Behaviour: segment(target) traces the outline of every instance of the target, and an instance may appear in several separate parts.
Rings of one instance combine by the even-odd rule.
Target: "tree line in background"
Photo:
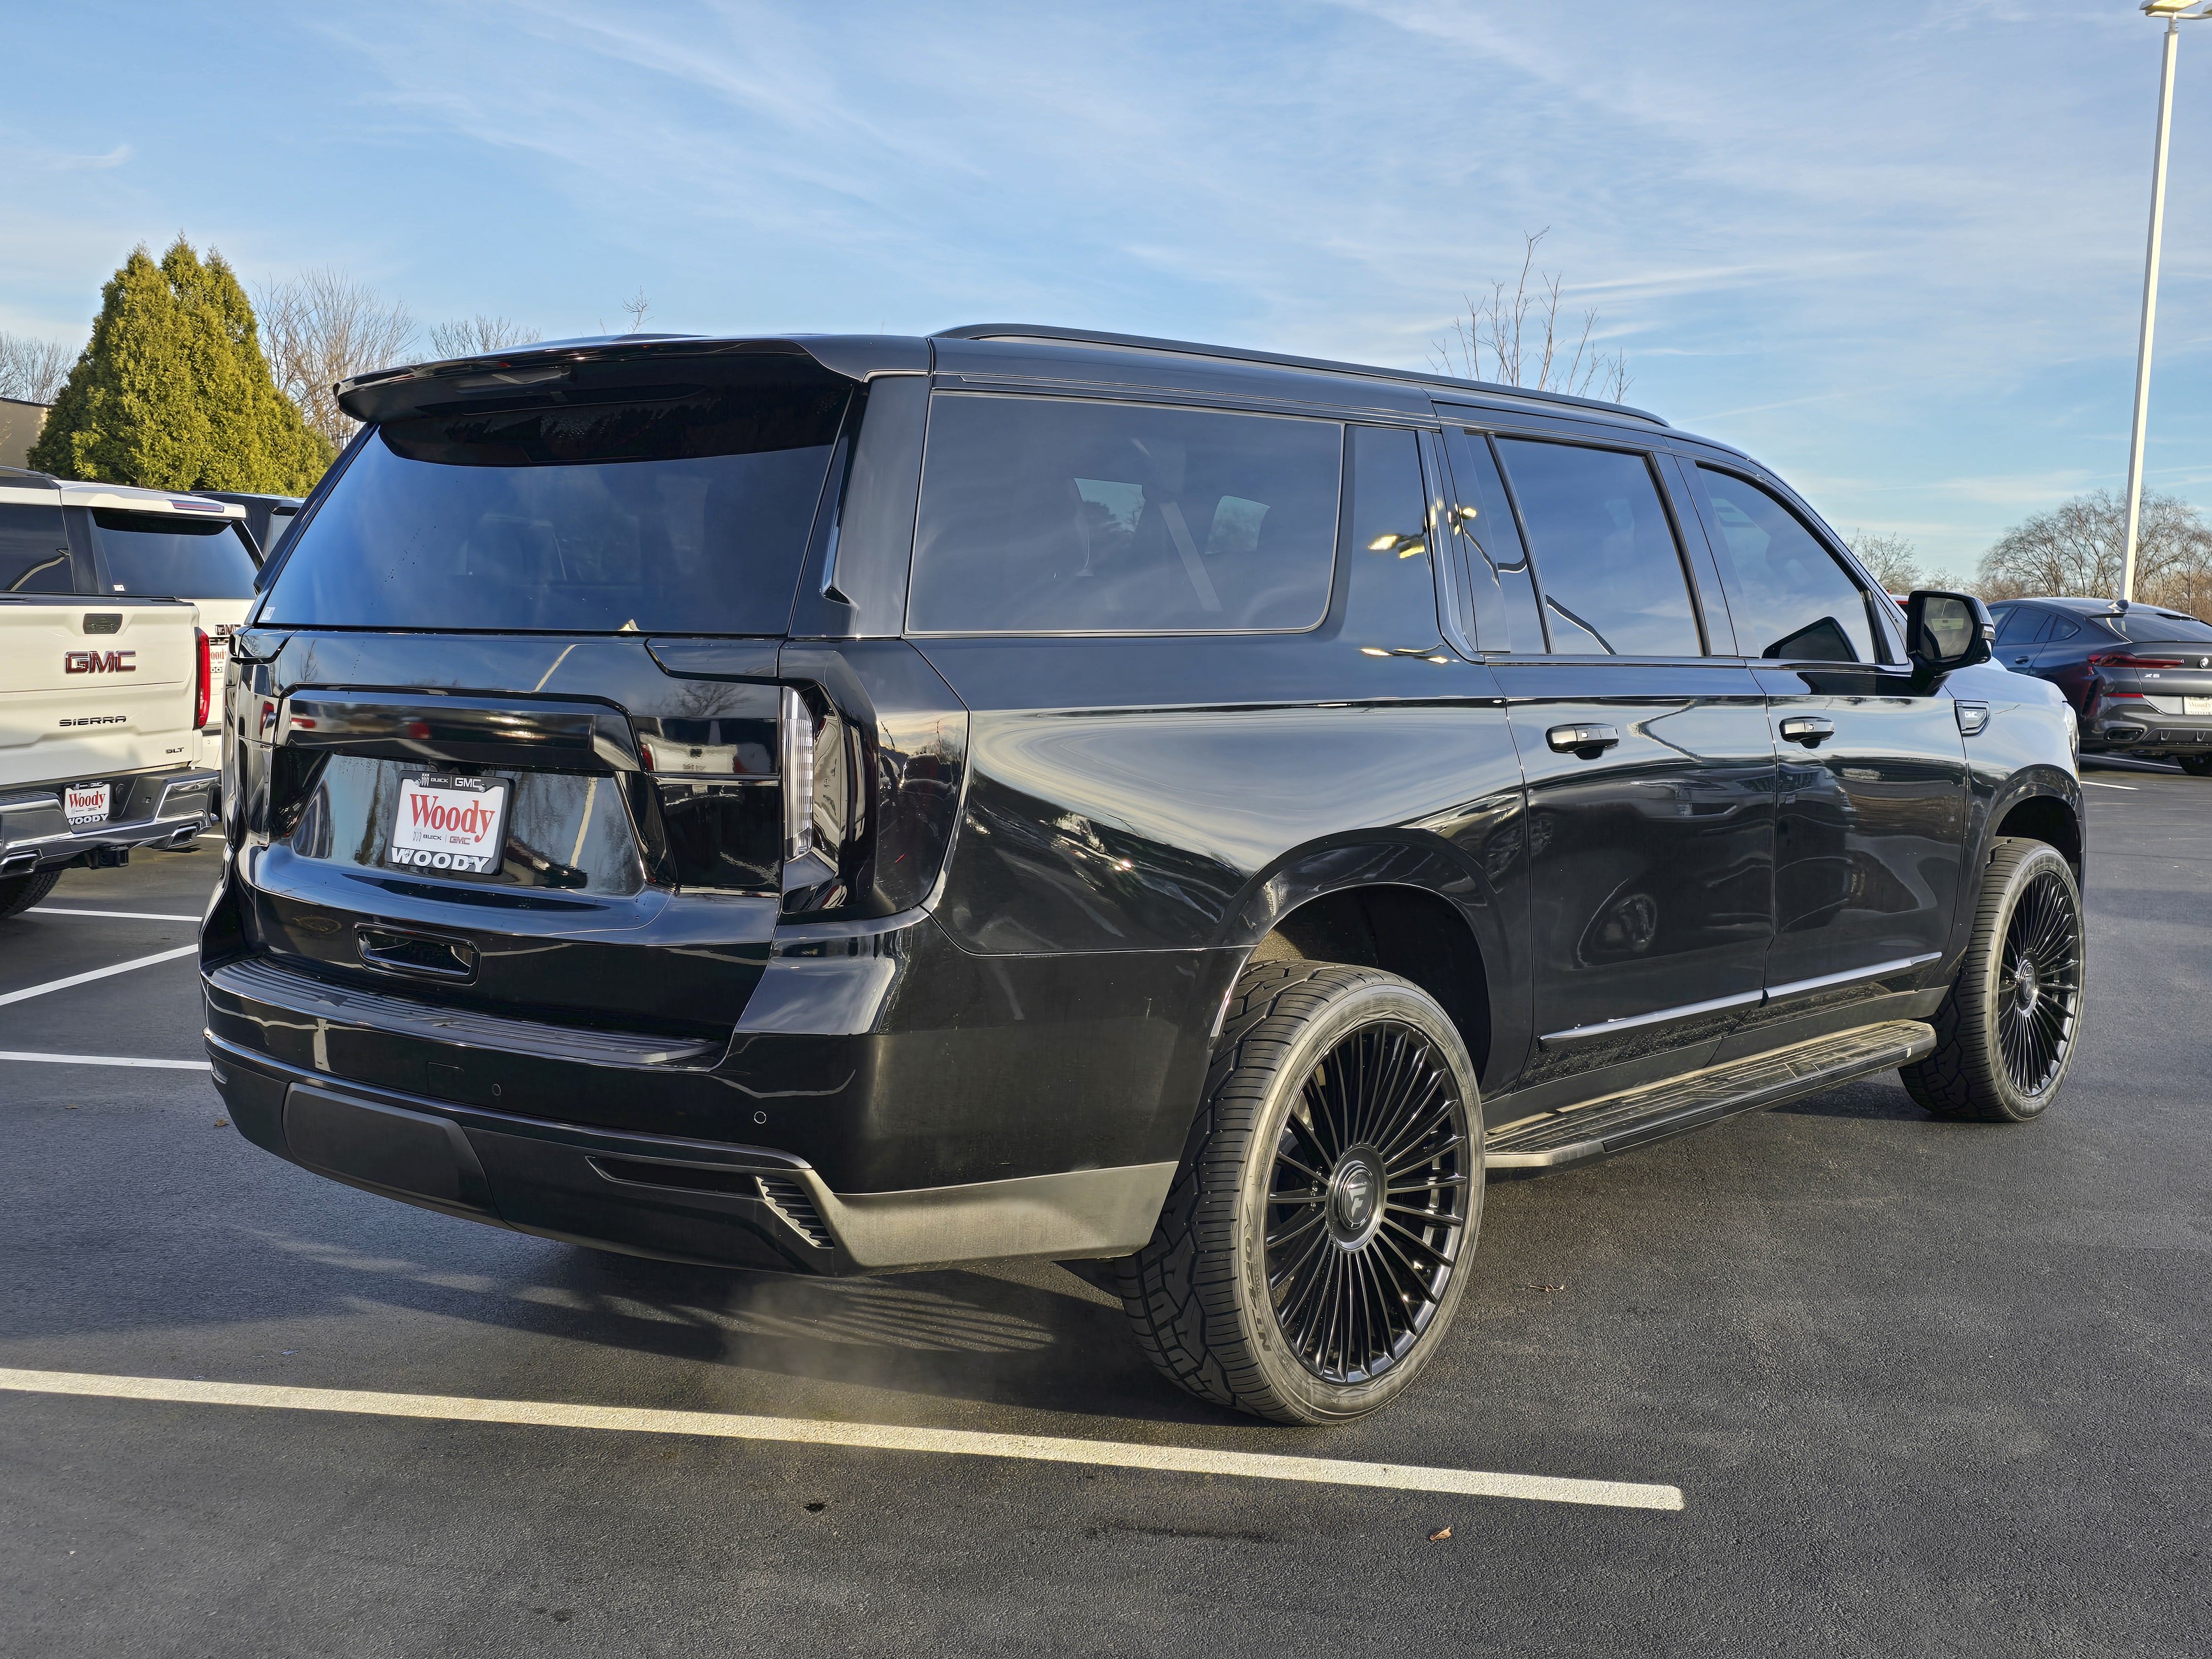
[[[106,283],[89,344],[73,356],[64,343],[0,332],[0,396],[52,405],[29,463],[60,476],[167,488],[307,493],[356,425],[338,408],[331,388],[344,378],[422,355],[441,360],[491,353],[540,338],[537,330],[489,314],[420,327],[406,307],[331,267],[261,285],[251,300],[227,262],[213,250],[204,261],[181,236],[158,262],[141,246]],[[1525,237],[1524,262],[1510,296],[1500,282],[1432,349],[1438,371],[1511,386],[1623,398],[1630,381],[1623,356],[1594,349],[1597,313],[1585,312],[1579,331],[1561,323],[1562,276],[1535,270],[1541,231]],[[2100,490],[2075,497],[2014,526],[1982,556],[1972,588],[1990,601],[2027,594],[2116,595],[2120,581],[2126,504],[2114,491]],[[2138,538],[2136,598],[2151,605],[2212,617],[2212,530],[2199,510],[2174,495],[2146,490]],[[1888,592],[1950,584],[1921,565],[1911,541],[1894,532],[1858,532],[1850,539],[1856,555]],[[650,307],[641,290],[622,304],[634,333],[641,330]]]
[[[229,264],[212,250],[204,260],[181,235],[157,263],[142,245],[106,284],[89,343],[74,356],[61,342],[0,333],[0,395],[52,405],[27,460],[33,467],[63,476],[174,489],[226,489],[297,495],[310,490],[356,426],[337,406],[332,387],[344,378],[417,356],[471,356],[538,340],[538,332],[503,317],[480,315],[420,329],[404,305],[382,299],[366,285],[327,267],[260,286],[251,299]]]

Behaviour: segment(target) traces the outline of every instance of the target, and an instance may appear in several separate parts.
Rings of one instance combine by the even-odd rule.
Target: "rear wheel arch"
[[[1431,888],[1392,881],[1340,887],[1309,897],[1279,915],[1252,949],[1247,964],[1294,959],[1378,969],[1413,983],[1437,1003],[1457,1028],[1479,1077],[1486,1076],[1501,1018],[1493,1000],[1504,988],[1497,981],[1478,933],[1461,906]]]

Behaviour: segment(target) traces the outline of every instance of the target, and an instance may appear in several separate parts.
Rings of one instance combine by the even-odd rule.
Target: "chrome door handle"
[[[1552,727],[1547,732],[1547,744],[1553,750],[1561,753],[1572,753],[1583,759],[1593,759],[1620,743],[1620,736],[1616,728],[1607,725],[1576,724]]]
[[[1834,734],[1834,724],[1826,719],[1814,716],[1791,716],[1780,720],[1779,732],[1784,740],[1800,744],[1809,749],[1817,747],[1820,743]]]

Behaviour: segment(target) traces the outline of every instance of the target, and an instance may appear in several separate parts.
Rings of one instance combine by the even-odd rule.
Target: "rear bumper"
[[[133,848],[185,842],[215,823],[220,801],[221,774],[212,769],[197,769],[116,778],[110,820],[100,824],[73,828],[67,820],[58,794],[40,788],[0,794],[0,875],[14,876],[71,864],[118,862]]]
[[[615,1132],[477,1109],[329,1078],[225,1042],[210,1031],[206,1039],[216,1085],[238,1130],[259,1146],[314,1172],[401,1201],[527,1233],[637,1255],[708,1265],[823,1274],[846,1274],[1003,1256],[1082,1257],[1127,1254],[1147,1239],[1176,1166],[1170,1163],[866,1194],[838,1194],[805,1160],[774,1149]]]

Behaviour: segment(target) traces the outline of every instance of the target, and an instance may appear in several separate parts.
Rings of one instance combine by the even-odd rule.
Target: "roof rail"
[[[1049,325],[981,323],[936,331],[930,337],[979,340],[1030,338],[1121,347],[1328,372],[1352,374],[1412,383],[1428,388],[1451,388],[1492,397],[1556,404],[1640,420],[1665,428],[1669,423],[1658,415],[1636,407],[1560,392],[1462,379],[1456,377],[1204,343]]]

